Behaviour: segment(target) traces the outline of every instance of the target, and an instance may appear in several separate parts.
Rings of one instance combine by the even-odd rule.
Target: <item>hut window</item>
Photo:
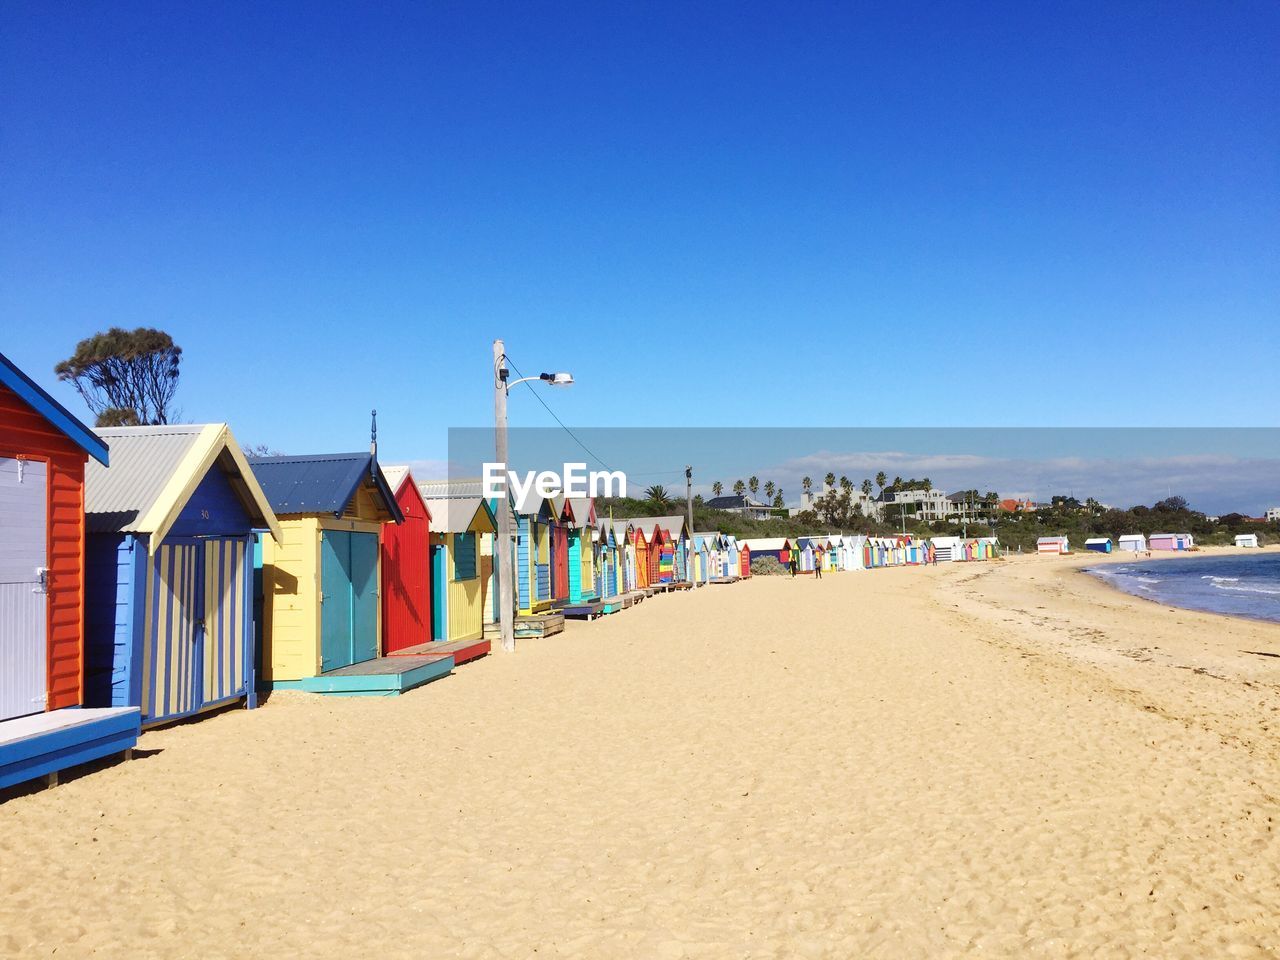
[[[476,534],[471,532],[456,534],[454,553],[454,581],[470,580],[476,578]]]

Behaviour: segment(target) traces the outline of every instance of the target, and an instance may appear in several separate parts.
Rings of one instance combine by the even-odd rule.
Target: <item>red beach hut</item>
[[[134,747],[140,725],[138,708],[76,709],[84,703],[84,658],[86,525],[84,507],[84,468],[90,456],[105,465],[108,461],[107,445],[0,353],[0,546],[0,752],[0,788],[41,776],[52,776],[71,766]]]
[[[417,484],[407,466],[384,466],[383,473],[404,516],[404,522],[398,525],[383,525],[381,533],[382,613],[384,652],[390,654],[431,641],[430,533],[431,517]]]

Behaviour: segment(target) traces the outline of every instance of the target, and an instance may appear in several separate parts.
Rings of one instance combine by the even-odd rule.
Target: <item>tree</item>
[[[734,494],[740,497],[744,495],[746,488],[746,484],[740,479],[734,482],[733,488]]]
[[[847,494],[851,494],[853,490],[853,483],[847,476],[843,475],[839,478],[839,485],[841,490]]]
[[[753,497],[759,492],[759,480],[757,476],[753,475],[748,480],[748,487]]]
[[[781,508],[785,507],[785,503],[781,489],[778,489],[772,500],[772,505],[776,508]]]
[[[927,476],[921,482],[923,491],[926,493],[928,493],[933,489],[931,481]]]
[[[903,478],[900,476],[895,476],[892,486],[895,491],[902,489],[903,485]]]
[[[772,501],[776,488],[774,482],[770,480],[765,482],[764,487],[765,497]]]
[[[873,485],[871,479],[864,479],[861,486],[861,490],[866,497],[870,498],[873,489]]]
[[[836,478],[834,472],[828,472],[824,479],[825,489],[829,490],[835,488]]]
[[[57,364],[54,371],[60,380],[71,383],[97,418],[100,426],[131,424],[166,424],[174,413],[172,403],[178,386],[181,351],[168,333],[152,328],[138,328],[132,331],[113,327],[106,331],[80,341],[71,357]]]
[[[712,488],[713,496],[718,497],[722,495],[723,491],[723,484],[718,480],[713,483]]]
[[[671,502],[670,497],[662,485],[654,485],[649,487],[644,491],[647,500],[657,506],[662,507],[666,506]]]
[[[875,477],[875,481],[882,493],[887,483],[887,474],[883,471],[879,471]]]
[[[812,478],[808,476],[802,477],[802,489],[805,494],[811,493],[813,484]]]

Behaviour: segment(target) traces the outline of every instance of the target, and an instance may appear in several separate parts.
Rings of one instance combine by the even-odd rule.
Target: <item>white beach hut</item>
[[[941,536],[931,538],[936,562],[950,562],[963,559],[963,554],[961,546],[961,538],[954,536]]]
[[[1256,534],[1239,534],[1234,537],[1235,547],[1255,548],[1259,547],[1258,539]]]
[[[1117,547],[1118,551],[1139,552],[1146,552],[1147,548],[1146,539],[1143,534],[1133,534],[1129,535],[1121,535],[1118,540]]]
[[[1066,554],[1070,552],[1069,539],[1067,536],[1050,536],[1048,537],[1040,537],[1037,541],[1037,552],[1041,554]]]

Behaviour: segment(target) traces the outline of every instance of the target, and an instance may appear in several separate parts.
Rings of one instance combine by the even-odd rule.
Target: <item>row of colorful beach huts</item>
[[[1103,553],[1122,552],[1144,553],[1150,551],[1182,551],[1195,549],[1194,537],[1189,533],[1153,533],[1148,537],[1141,534],[1121,535],[1115,543],[1108,537],[1086,538],[1084,546],[1086,551]],[[1067,554],[1071,552],[1070,539],[1066,536],[1046,536],[1037,539],[1037,552],[1041,554]],[[1252,543],[1242,542],[1242,538],[1236,537],[1238,546],[1257,546],[1256,537],[1251,535]]]
[[[479,481],[417,480],[409,468],[380,465],[375,440],[367,452],[308,456],[247,457],[225,423],[89,429],[0,354],[0,788],[58,771],[133,748],[141,729],[237,703],[253,708],[261,690],[297,689],[336,695],[392,695],[422,685],[487,652],[499,620],[494,558],[499,510],[511,512],[516,636],[544,636],[562,629],[565,617],[595,620],[660,594],[749,578],[754,560],[767,556],[805,573],[988,558],[996,551],[990,539],[837,536],[743,540],[717,532],[693,532],[681,515],[624,519],[598,516],[592,500],[531,494],[502,502],[482,497]]]

